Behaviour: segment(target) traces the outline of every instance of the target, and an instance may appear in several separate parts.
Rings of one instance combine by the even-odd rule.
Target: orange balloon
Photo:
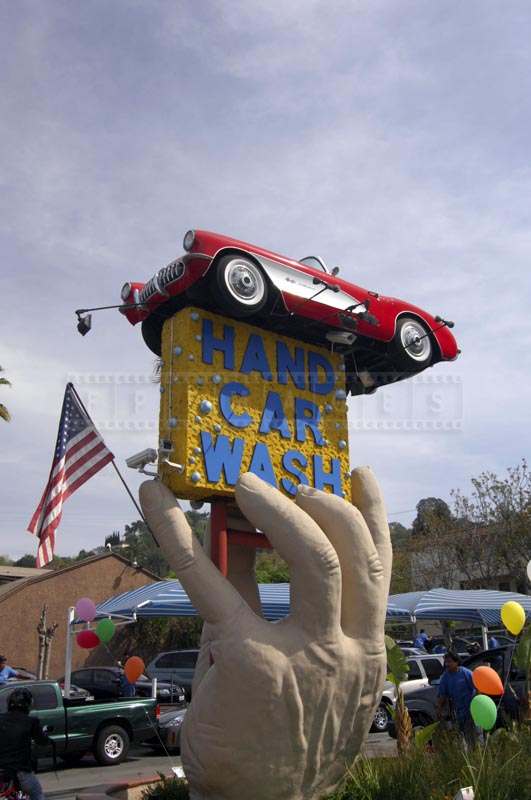
[[[498,696],[503,694],[504,690],[502,682],[497,672],[489,666],[483,665],[474,669],[472,675],[474,686],[480,693],[493,696]]]
[[[132,656],[126,662],[124,666],[124,672],[127,679],[130,683],[135,683],[143,673],[145,669],[145,666],[143,661],[140,657]]]

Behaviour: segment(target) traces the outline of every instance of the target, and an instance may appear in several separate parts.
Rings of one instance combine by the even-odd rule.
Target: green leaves
[[[435,731],[439,725],[438,721],[433,723],[415,731],[414,738],[414,744],[416,748],[423,750],[432,738]]]
[[[513,661],[516,666],[528,675],[531,670],[531,626],[528,626],[521,635],[518,645],[513,656]]]
[[[385,643],[387,654],[388,673],[387,680],[391,681],[398,688],[401,682],[407,679],[407,675],[409,671],[409,666],[402,651],[391,637],[386,635],[385,638]]]

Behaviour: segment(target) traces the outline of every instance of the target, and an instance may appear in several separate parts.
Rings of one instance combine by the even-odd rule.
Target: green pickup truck
[[[37,717],[55,743],[57,755],[66,762],[76,763],[90,750],[101,765],[110,765],[119,763],[125,759],[131,743],[137,744],[153,738],[158,728],[159,708],[155,699],[133,698],[105,702],[63,698],[59,683],[52,681],[26,681],[7,684],[0,689],[0,712],[6,712],[9,697],[16,688],[24,687],[33,694],[32,715]],[[36,755],[49,755],[49,749],[37,748]]]

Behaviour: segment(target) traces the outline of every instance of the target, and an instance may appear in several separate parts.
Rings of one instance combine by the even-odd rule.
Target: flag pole
[[[111,462],[114,469],[142,520],[157,546],[160,547],[153,532],[149,526],[140,506],[137,501],[126,482],[121,472],[115,462],[114,453]],[[75,387],[72,383],[69,383],[75,396],[87,417],[94,424],[84,404]]]

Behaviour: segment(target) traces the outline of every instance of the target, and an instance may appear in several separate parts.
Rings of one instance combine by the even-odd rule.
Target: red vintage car
[[[454,360],[460,352],[450,329],[452,323],[399,299],[387,297],[348,282],[338,276],[339,268],[329,270],[321,258],[311,256],[297,261],[232,238],[203,230],[190,230],[185,235],[183,245],[185,253],[159,271],[145,283],[128,283],[123,286],[121,311],[133,325],[141,322],[144,341],[155,354],[160,355],[161,330],[164,321],[184,306],[193,304],[289,336],[343,353],[346,366],[348,390],[353,394],[371,393],[379,386],[409,377],[442,360]]]

